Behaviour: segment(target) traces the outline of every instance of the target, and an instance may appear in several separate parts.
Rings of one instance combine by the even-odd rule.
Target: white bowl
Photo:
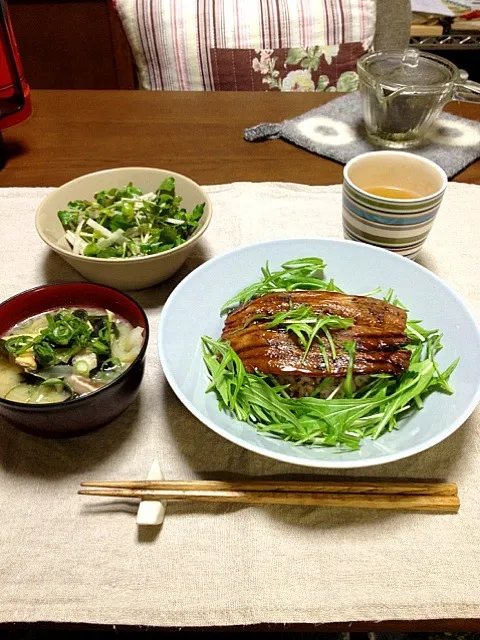
[[[165,280],[174,274],[183,264],[209,225],[212,212],[210,200],[204,190],[192,180],[180,174],[171,171],[153,168],[133,167],[127,167],[100,171],[82,176],[62,185],[43,200],[36,214],[36,230],[44,242],[86,278],[91,281],[125,290],[131,290],[147,288]],[[174,176],[176,184],[176,193],[183,198],[182,204],[189,212],[198,204],[205,202],[204,213],[195,232],[184,244],[159,254],[123,259],[109,259],[74,255],[64,237],[65,232],[57,215],[58,211],[66,208],[69,201],[81,199],[92,200],[95,193],[105,189],[120,188],[131,182],[146,192],[155,191],[164,179]]]
[[[158,342],[160,359],[166,376],[173,390],[186,407],[203,423],[232,442],[263,455],[294,464],[322,468],[347,468],[364,467],[391,462],[424,451],[448,437],[469,417],[480,399],[480,330],[472,314],[458,295],[436,276],[416,263],[384,250],[364,244],[332,239],[293,239],[259,243],[238,249],[213,259],[198,268],[180,283],[168,299],[160,318]],[[424,409],[399,422],[399,429],[374,440],[364,439],[359,450],[340,452],[336,449],[295,445],[260,433],[252,426],[237,420],[220,410],[214,393],[205,394],[208,379],[202,356],[200,342],[201,335],[219,338],[224,321],[219,312],[222,305],[244,287],[258,280],[261,268],[267,260],[272,271],[288,260],[308,256],[319,256],[328,264],[325,274],[347,292],[361,294],[381,286],[386,290],[393,288],[401,301],[409,308],[411,317],[423,320],[426,327],[439,329],[443,334],[444,349],[437,356],[441,368],[446,368],[455,358],[460,357],[460,361],[450,380],[455,392],[452,396],[436,392],[426,397]]]

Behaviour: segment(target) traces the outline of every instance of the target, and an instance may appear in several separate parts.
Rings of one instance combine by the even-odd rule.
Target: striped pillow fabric
[[[141,88],[155,90],[211,90],[351,91],[357,88],[356,60],[372,46],[375,26],[375,0],[114,0],[134,55]]]

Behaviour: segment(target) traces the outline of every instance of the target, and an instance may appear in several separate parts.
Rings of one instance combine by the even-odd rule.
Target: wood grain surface
[[[317,156],[283,141],[276,140],[250,144],[243,139],[243,128],[263,122],[276,122],[291,118],[334,98],[329,94],[267,92],[243,93],[112,91],[58,91],[36,90],[32,95],[34,113],[31,119],[16,128],[4,131],[9,159],[0,174],[0,186],[56,186],[85,173],[111,167],[139,165],[163,168],[186,174],[201,184],[226,183],[236,181],[279,181],[321,185],[341,183],[343,165]],[[446,110],[473,119],[480,119],[480,104],[450,103]],[[455,177],[455,181],[480,184],[480,162],[475,162]]]

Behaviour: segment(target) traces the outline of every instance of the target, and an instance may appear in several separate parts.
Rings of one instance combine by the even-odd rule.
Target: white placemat
[[[156,352],[156,325],[164,300],[182,276],[211,256],[248,243],[278,237],[326,236],[341,237],[341,188],[265,183],[241,183],[208,187],[215,215],[202,245],[177,277],[163,286],[135,294],[148,313],[152,328],[145,379],[138,400],[114,423],[90,435],[66,441],[43,440],[28,436],[0,422],[0,621],[51,621],[180,626],[402,619],[480,617],[480,507],[477,488],[480,465],[480,412],[445,442],[408,460],[368,470],[369,477],[439,478],[459,483],[462,506],[459,515],[407,514],[289,507],[252,508],[217,505],[169,505],[162,530],[137,532],[133,506],[127,502],[82,498],[75,494],[81,480],[142,478],[157,455],[167,479],[201,478],[229,474],[309,473],[305,469],[266,459],[227,442],[194,419],[175,398],[162,375]],[[34,211],[49,189],[0,189],[1,300],[40,283],[78,279],[78,275],[35,236]],[[478,251],[480,187],[452,183],[420,261],[452,285],[480,317],[480,255]]]

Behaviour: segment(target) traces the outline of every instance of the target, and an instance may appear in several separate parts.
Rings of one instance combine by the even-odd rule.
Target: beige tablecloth
[[[153,328],[145,379],[138,400],[114,423],[91,435],[67,441],[47,441],[28,436],[1,422],[0,436],[0,621],[55,621],[178,626],[432,618],[480,617],[480,416],[479,411],[448,440],[426,452],[400,462],[367,470],[370,477],[441,478],[459,483],[462,505],[459,515],[404,514],[290,507],[253,508],[216,505],[169,505],[163,529],[137,531],[132,504],[76,496],[80,480],[143,478],[156,455],[168,479],[216,477],[223,473],[254,474],[309,473],[304,469],[267,459],[230,444],[193,418],[172,393],[162,374],[156,351],[156,323],[165,299],[180,277],[209,257],[244,244],[276,237],[341,236],[341,187],[320,188],[296,185],[247,183],[209,187],[215,218],[201,247],[174,282],[134,295],[146,308]],[[480,317],[479,273],[480,187],[450,184],[442,210],[419,261],[453,285]],[[34,211],[47,189],[12,189],[0,191],[1,299],[43,282],[77,279],[77,273],[43,246],[34,229]]]

